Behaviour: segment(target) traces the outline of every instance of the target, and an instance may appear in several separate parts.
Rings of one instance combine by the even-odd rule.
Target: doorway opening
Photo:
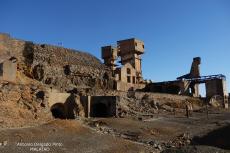
[[[108,112],[108,108],[107,108],[106,104],[102,103],[97,103],[92,106],[92,110],[91,114],[92,112],[91,116],[94,117],[108,117],[109,116]]]
[[[60,103],[57,103],[53,105],[50,110],[51,110],[52,114],[54,118],[65,119],[66,119],[66,113],[64,104]]]

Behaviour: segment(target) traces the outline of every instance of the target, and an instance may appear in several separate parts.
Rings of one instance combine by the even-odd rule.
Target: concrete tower
[[[140,40],[133,38],[131,39],[129,39],[117,41],[118,49],[118,56],[122,57],[121,58],[121,61],[120,61],[122,65],[125,65],[126,63],[130,63],[134,68],[135,69],[137,74],[136,73],[137,81],[140,81],[142,78],[141,60],[141,56],[144,52],[144,42]]]
[[[116,47],[108,46],[103,46],[102,48],[101,46],[102,56],[103,61],[104,59],[104,64],[109,67],[110,67],[110,69],[114,71],[116,69],[116,65],[115,62],[117,58],[117,49]]]

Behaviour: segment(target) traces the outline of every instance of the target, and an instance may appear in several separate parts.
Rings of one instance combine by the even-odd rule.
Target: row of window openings
[[[132,76],[127,76],[127,83],[131,83],[131,77]],[[131,75],[131,69],[129,68],[127,68],[127,74],[130,75]],[[132,83],[135,84],[135,76],[134,75],[132,80],[133,82]]]
[[[127,83],[131,83],[131,76],[127,76]],[[133,76],[132,81],[133,84],[137,83],[135,81],[135,76]]]

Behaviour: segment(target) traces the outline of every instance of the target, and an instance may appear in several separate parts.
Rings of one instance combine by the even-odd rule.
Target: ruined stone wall
[[[35,44],[32,42],[14,39],[4,34],[0,34],[0,39],[5,41],[1,41],[0,46],[0,51],[8,56],[13,56],[17,58],[18,64],[18,70],[23,73],[28,77],[35,79],[51,87],[56,88],[63,92],[71,90],[74,88],[78,88],[90,90],[103,89],[112,89],[113,85],[112,84],[111,76],[111,72],[101,63],[99,59],[87,53],[61,47],[48,45],[44,44]]]

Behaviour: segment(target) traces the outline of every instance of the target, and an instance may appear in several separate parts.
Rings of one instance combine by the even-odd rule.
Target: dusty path
[[[156,119],[150,119],[145,121],[122,118],[87,119],[83,121],[75,120],[57,120],[35,127],[5,129],[0,129],[0,153],[21,153],[34,152],[69,153],[77,152],[78,153],[148,153],[156,151],[159,152],[166,146],[174,146],[181,145],[180,142],[184,143],[179,136],[183,135],[185,133],[189,133],[190,137],[201,135],[224,126],[230,124],[230,112],[223,112],[219,113],[211,113],[208,120],[204,113],[194,113],[192,117],[188,119],[183,116],[164,115],[160,116]],[[44,144],[44,148],[40,146]]]
[[[37,127],[16,129],[0,130],[0,138],[1,142],[7,143],[6,146],[0,146],[0,152],[5,153],[17,153],[36,152],[71,153],[75,152],[80,153],[99,153],[103,152],[110,153],[139,153],[150,152],[148,147],[143,146],[123,139],[111,136],[98,133],[88,128],[83,126],[77,121],[65,121],[57,120]],[[37,145],[47,145],[43,148]]]

